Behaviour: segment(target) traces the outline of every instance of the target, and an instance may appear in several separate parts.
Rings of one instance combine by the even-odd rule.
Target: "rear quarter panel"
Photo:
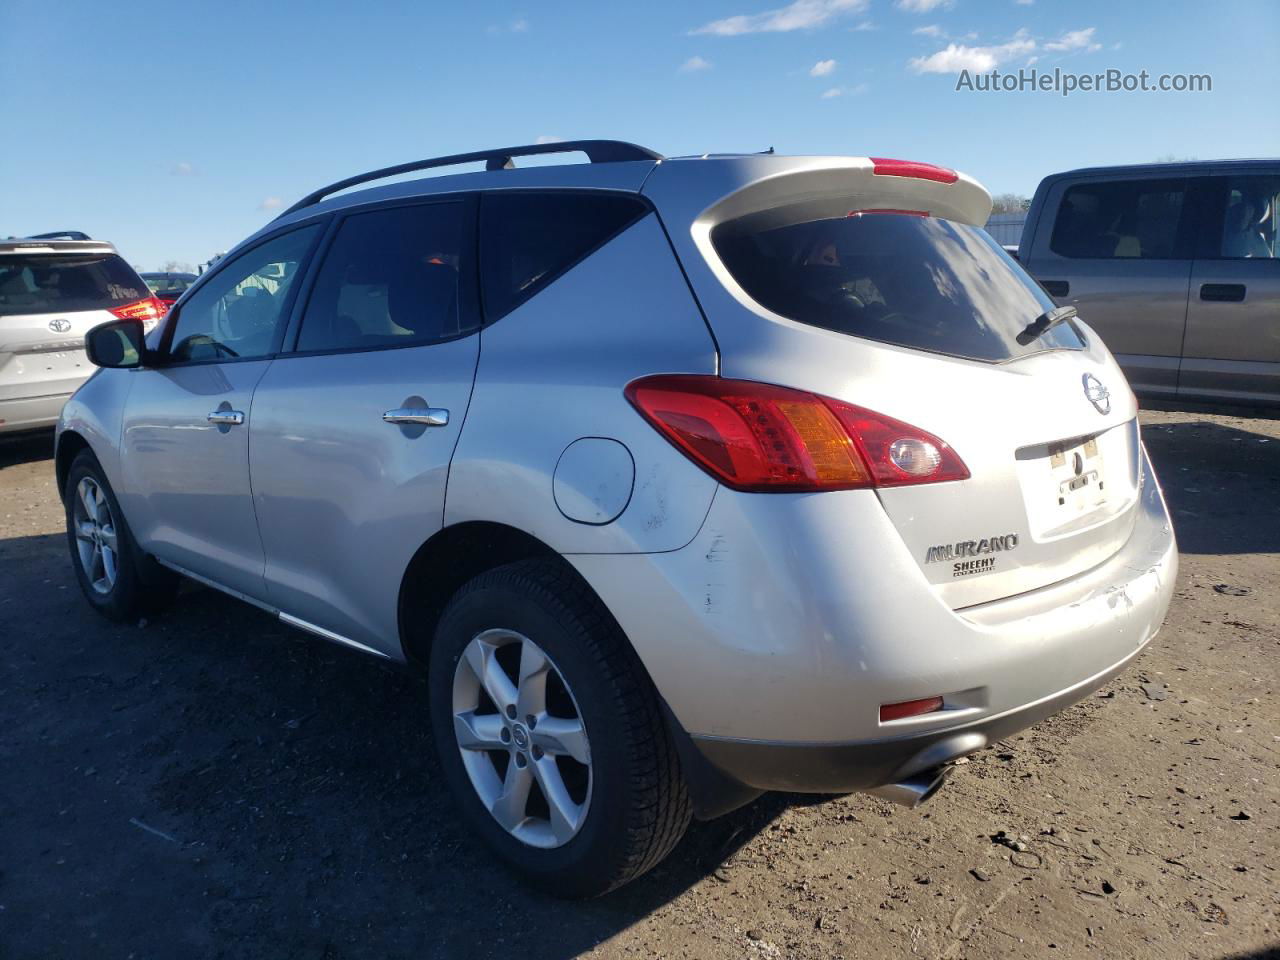
[[[446,525],[473,520],[500,522],[529,533],[561,553],[616,553],[666,551],[685,546],[697,533],[713,498],[717,484],[672,447],[631,408],[622,391],[631,380],[654,373],[716,373],[717,357],[713,340],[655,216],[650,213],[483,333],[474,393],[450,470],[445,515]],[[568,520],[557,505],[552,482],[562,455],[578,439],[593,437],[615,440],[627,447],[635,464],[633,488],[621,514],[610,523],[592,524]]]

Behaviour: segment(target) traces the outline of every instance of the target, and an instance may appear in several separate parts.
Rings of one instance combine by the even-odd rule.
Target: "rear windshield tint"
[[[1071,323],[1060,323],[1034,341],[1019,345],[1017,335],[1055,304],[1006,252],[982,229],[942,219],[897,213],[855,214],[840,218],[796,220],[783,208],[718,225],[711,233],[715,250],[737,283],[761,306],[790,319],[861,338],[963,358],[999,362],[1051,349],[1080,349],[1085,344]]]
[[[150,295],[150,291],[134,270],[120,256],[99,254],[85,255],[50,254],[44,255],[0,256],[0,316],[83,311],[115,307],[142,299]]]

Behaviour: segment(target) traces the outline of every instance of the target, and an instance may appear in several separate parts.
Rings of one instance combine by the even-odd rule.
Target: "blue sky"
[[[1206,3],[1032,0],[716,0],[712,2],[583,3],[262,2],[175,3],[0,0],[0,88],[5,91],[4,147],[0,151],[0,236],[72,227],[114,241],[129,260],[151,270],[169,258],[194,263],[225,250],[308,190],[349,174],[411,159],[548,138],[627,138],[669,155],[734,150],[893,156],[942,163],[975,175],[994,192],[1031,193],[1043,175],[1075,166],[1162,158],[1280,155],[1280,104],[1274,91],[1280,5],[1269,0]],[[1212,74],[1212,93],[956,93],[961,67],[1016,69],[1033,61],[1038,69]]]

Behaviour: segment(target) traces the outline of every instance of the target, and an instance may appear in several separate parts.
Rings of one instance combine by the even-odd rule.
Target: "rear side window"
[[[79,255],[54,254],[44,255],[0,256],[0,316],[83,311],[114,308],[148,297],[151,293],[134,270],[118,255]]]
[[[483,196],[481,217],[482,285],[486,319],[491,322],[505,315],[647,212],[645,205],[637,199],[621,195],[578,193],[496,193]]]
[[[1280,256],[1280,232],[1276,223],[1280,215],[1280,175],[1254,175],[1226,178],[1220,196],[1222,224],[1215,250],[1210,254],[1210,258],[1225,259],[1274,259]]]
[[[869,213],[788,223],[788,207],[718,225],[710,235],[717,254],[740,287],[760,305],[787,318],[853,336],[958,357],[998,362],[1050,349],[1083,347],[1083,340],[1071,323],[1061,323],[1031,342],[1017,342],[1026,327],[1056,305],[983,229],[941,219],[896,213]]]
[[[462,323],[460,279],[465,236],[467,203],[458,201],[400,207],[352,215],[343,220],[319,270],[302,321],[297,351],[368,349],[429,343],[456,337],[475,325]]]
[[[1067,189],[1060,204],[1050,243],[1052,251],[1064,257],[1103,259],[1165,259],[1177,257],[1179,229],[1185,206],[1186,184],[1180,180],[1158,179],[1145,181],[1111,181],[1075,185]]]

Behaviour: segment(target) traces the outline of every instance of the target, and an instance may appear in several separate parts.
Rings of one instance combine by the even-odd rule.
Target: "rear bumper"
[[[0,434],[47,428],[56,426],[62,407],[72,394],[68,393],[31,398],[0,400]]]
[[[876,787],[973,751],[1036,722],[1085,696],[1120,671],[1156,635],[1174,590],[1178,554],[1162,496],[1144,451],[1136,524],[1124,547],[1097,567],[1066,581],[991,603],[955,610],[940,602],[869,491],[799,496],[718,493],[702,530],[687,548],[662,555],[569,557],[617,617],[674,716],[703,758],[733,781],[757,789],[827,792]],[[943,695],[943,711],[886,723],[879,720],[879,705]]]
[[[953,761],[1006,738],[1070,706],[1118,675],[1143,648],[1138,649],[1102,672],[1033,703],[973,722],[902,738],[835,744],[777,743],[694,737],[692,742],[704,759],[732,781],[760,791],[845,793],[897,782],[913,775]]]

